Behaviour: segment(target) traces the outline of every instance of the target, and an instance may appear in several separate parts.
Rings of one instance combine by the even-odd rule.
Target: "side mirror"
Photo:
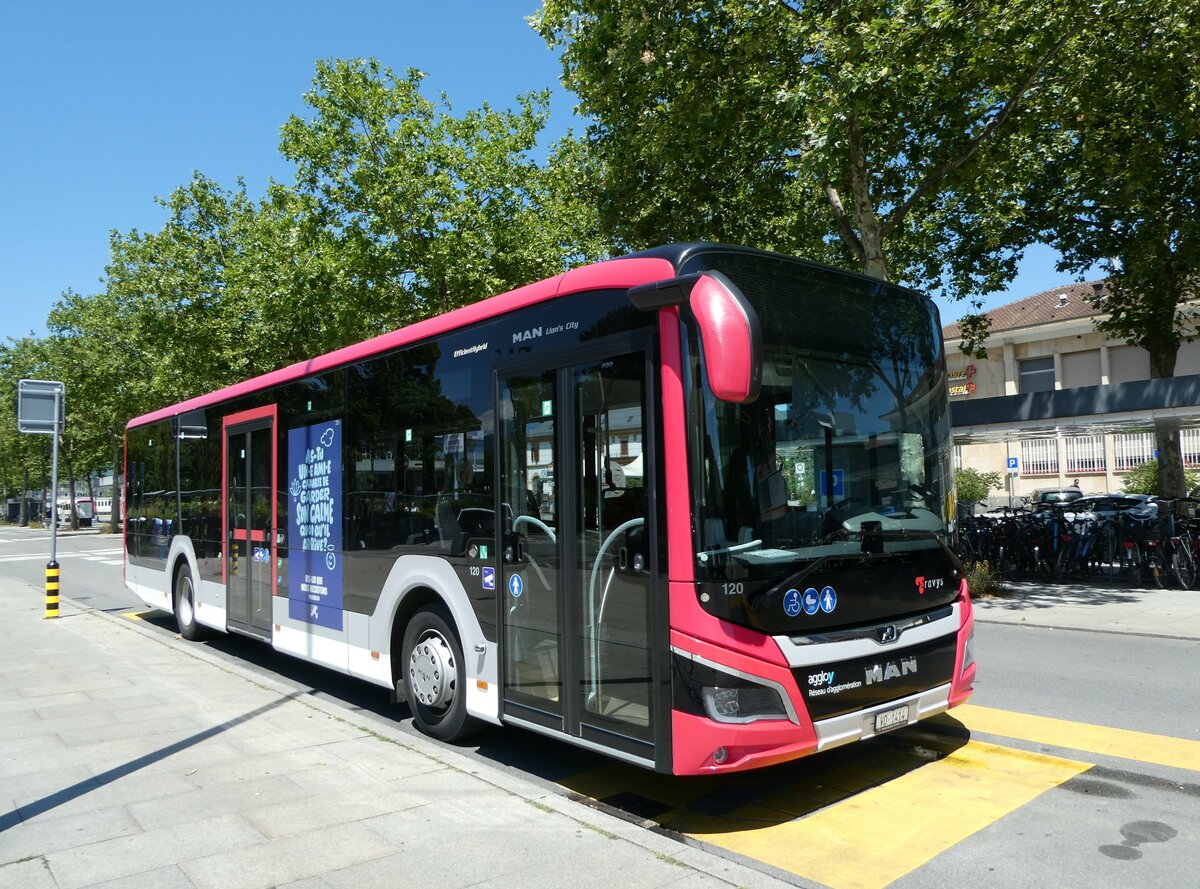
[[[633,288],[628,293],[631,303],[640,310],[649,311],[685,304],[689,306],[699,329],[704,352],[705,368],[713,394],[720,400],[733,403],[749,403],[757,399],[761,389],[762,359],[762,336],[760,322],[752,306],[732,281],[719,272],[710,271],[675,278]]]

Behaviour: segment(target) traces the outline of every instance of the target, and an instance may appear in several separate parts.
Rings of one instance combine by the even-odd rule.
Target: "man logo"
[[[512,338],[514,344],[527,341],[536,338],[542,337],[543,332],[541,326],[513,333]]]
[[[895,625],[886,625],[876,628],[876,634],[879,641],[885,644],[895,642],[899,637],[899,633]]]
[[[865,668],[865,684],[869,685],[916,673],[918,669],[916,657],[912,656],[899,659],[899,665],[895,662],[889,661],[885,664],[876,664]]]

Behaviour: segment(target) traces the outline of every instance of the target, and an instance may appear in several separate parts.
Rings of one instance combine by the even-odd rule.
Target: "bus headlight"
[[[788,717],[779,694],[775,689],[762,686],[723,687],[703,686],[702,693],[706,714],[715,721],[730,723],[743,723],[761,719],[787,719]]]
[[[736,671],[687,652],[674,648],[674,708],[705,717],[717,722],[742,724],[760,720],[786,720],[798,722],[782,687],[768,680]]]

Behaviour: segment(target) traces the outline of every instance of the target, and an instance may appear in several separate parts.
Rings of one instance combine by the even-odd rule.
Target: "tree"
[[[982,473],[970,467],[956,470],[955,483],[958,500],[962,505],[970,509],[977,503],[985,501],[989,495],[990,490],[998,490],[1002,488],[1000,472],[992,472]]]
[[[420,94],[424,74],[410,69],[402,78],[375,60],[319,62],[312,89],[304,96],[312,117],[292,117],[282,129],[281,152],[297,165],[294,194],[306,217],[300,230],[335,259],[335,292],[346,317],[364,322],[366,327],[336,338],[346,342],[428,317],[565,270],[565,257],[590,260],[603,251],[585,204],[578,200],[573,183],[580,159],[570,139],[562,144],[543,169],[532,155],[546,120],[548,94],[519,96],[517,111],[497,111],[486,105],[456,118],[444,94],[438,104]]]
[[[1154,495],[1160,493],[1160,460],[1153,460],[1134,466],[1122,480],[1122,490],[1127,493]],[[1184,472],[1186,491],[1194,490],[1200,483],[1200,474],[1190,471]]]
[[[10,492],[18,492],[22,500],[21,519],[27,521],[24,501],[30,489],[31,477],[39,490],[44,485],[42,469],[48,449],[49,436],[19,433],[17,427],[17,387],[20,379],[54,379],[48,360],[49,352],[43,339],[27,337],[0,344],[0,404],[5,405],[5,414],[10,420],[0,423],[0,480],[7,498]]]
[[[1044,233],[1064,257],[1062,268],[1081,273],[1099,263],[1108,277],[1094,304],[1106,316],[1096,325],[1103,333],[1147,349],[1152,379],[1172,377],[1180,344],[1195,337],[1200,277],[1200,4],[1197,0],[1150,0],[1126,7],[1108,9],[1093,30],[1087,51],[1072,60],[1071,75],[1056,92],[1062,111],[1049,144],[1051,161],[1041,182]],[[1157,421],[1154,428],[1162,469],[1160,494],[1183,497],[1186,489],[1177,422]]]
[[[636,247],[669,238],[735,240],[857,266],[870,275],[961,296],[992,291],[1013,275],[1016,252],[1031,239],[1021,198],[1039,156],[1022,121],[1030,97],[1056,75],[1062,58],[1074,50],[1090,19],[1090,5],[1080,1],[961,4],[952,0],[782,3],[759,0],[620,0],[546,0],[533,26],[563,53],[564,83],[580,96],[580,110],[594,119],[587,134],[602,163],[600,212],[616,235]]]

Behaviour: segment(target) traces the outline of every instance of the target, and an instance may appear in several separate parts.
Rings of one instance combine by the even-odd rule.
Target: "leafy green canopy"
[[[168,218],[157,232],[112,232],[103,292],[87,295],[65,292],[49,316],[50,337],[0,345],[1,398],[14,404],[16,380],[27,375],[66,381],[69,395],[64,449],[82,469],[110,465],[124,425],[131,416],[331,350],[599,258],[607,252],[592,211],[576,185],[589,158],[570,135],[553,146],[544,162],[535,159],[548,111],[546,93],[518,97],[516,110],[475,109],[455,116],[445,95],[434,101],[421,95],[422,73],[411,70],[401,77],[373,60],[320,62],[305,101],[309,114],[290,118],[282,128],[281,151],[297,168],[293,184],[272,182],[261,199],[252,199],[241,181],[229,189],[198,173],[159,202]],[[10,490],[23,469],[39,463],[37,440],[0,431],[2,481]]]
[[[1037,158],[1023,119],[1030,97],[1048,81],[1087,23],[1090,5],[1077,0],[963,4],[955,0],[779,3],[761,0],[546,0],[533,26],[562,52],[565,84],[580,96],[580,110],[592,118],[588,141],[599,160],[594,188],[604,223],[631,246],[643,246],[665,237],[731,240],[858,266],[868,274],[958,296],[988,293],[1012,277],[1016,252],[1032,237],[1024,222],[1023,187]]]

